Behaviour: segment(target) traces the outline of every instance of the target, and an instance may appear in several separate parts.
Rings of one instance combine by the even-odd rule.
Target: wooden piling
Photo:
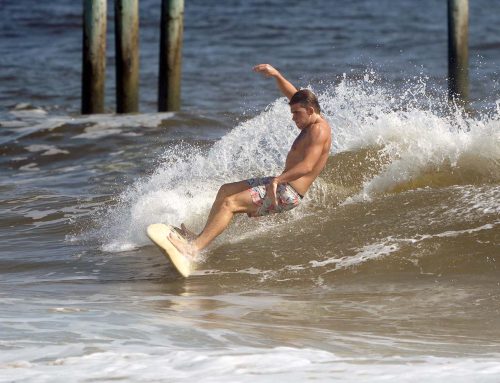
[[[468,0],[448,0],[448,94],[449,100],[456,100],[464,106],[468,103],[468,9]]]
[[[105,76],[106,62],[106,17],[107,11],[106,0],[83,0],[84,9],[83,14],[83,48],[82,71],[82,99],[81,110],[82,114],[104,113]]]
[[[138,0],[115,0],[115,39],[116,61],[116,108],[118,113],[129,113],[138,112],[139,108],[139,29]]]
[[[175,111],[180,109],[181,73],[183,30],[184,0],[162,0],[160,55],[159,82],[158,111]]]

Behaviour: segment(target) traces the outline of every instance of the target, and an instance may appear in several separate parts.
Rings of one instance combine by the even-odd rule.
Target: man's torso
[[[316,123],[320,128],[328,131],[327,137],[322,143],[322,152],[320,157],[317,162],[313,165],[313,169],[307,174],[296,180],[290,182],[293,188],[303,195],[306,193],[312,183],[324,168],[328,159],[331,145],[331,130],[327,122],[322,117],[321,120]],[[285,171],[300,163],[304,159],[308,145],[314,144],[308,136],[310,133],[309,128],[304,128],[295,140],[287,156],[285,166]]]

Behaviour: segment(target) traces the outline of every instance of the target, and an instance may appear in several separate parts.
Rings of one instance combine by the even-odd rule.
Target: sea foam
[[[379,84],[373,74],[369,73],[361,80],[345,80],[319,94],[324,115],[332,127],[332,154],[372,147],[378,148],[379,156],[388,159],[381,172],[365,180],[361,192],[351,200],[362,201],[382,193],[390,191],[432,169],[448,166],[452,169],[465,168],[484,172],[483,179],[497,181],[500,177],[498,166],[500,159],[500,120],[498,112],[473,118],[462,114],[458,109],[445,105],[444,101],[429,95],[425,83],[420,79],[409,85],[405,91],[398,93]],[[207,150],[181,143],[167,147],[154,174],[139,180],[118,197],[118,204],[106,212],[105,228],[102,233],[105,249],[119,249],[146,244],[145,228],[152,222],[165,222],[178,225],[183,221],[197,230],[201,230],[214,198],[221,184],[259,176],[281,174],[288,149],[298,132],[291,119],[289,108],[284,98],[279,98],[258,115],[239,124]],[[326,188],[320,177],[308,194],[307,203],[319,203],[324,194],[335,192]]]

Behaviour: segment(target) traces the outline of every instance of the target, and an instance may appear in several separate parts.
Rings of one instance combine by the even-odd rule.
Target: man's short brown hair
[[[314,111],[319,114],[321,113],[321,109],[317,98],[315,94],[311,91],[307,89],[301,89],[294,94],[290,100],[289,105],[299,104],[305,107],[313,107]]]

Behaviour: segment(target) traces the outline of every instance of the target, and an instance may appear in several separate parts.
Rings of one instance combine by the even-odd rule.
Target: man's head
[[[315,114],[319,115],[321,112],[320,106],[317,98],[314,93],[307,89],[301,89],[294,94],[290,100],[289,103],[293,117],[292,117],[298,128],[302,129],[310,125],[311,121],[312,123],[315,118]]]

